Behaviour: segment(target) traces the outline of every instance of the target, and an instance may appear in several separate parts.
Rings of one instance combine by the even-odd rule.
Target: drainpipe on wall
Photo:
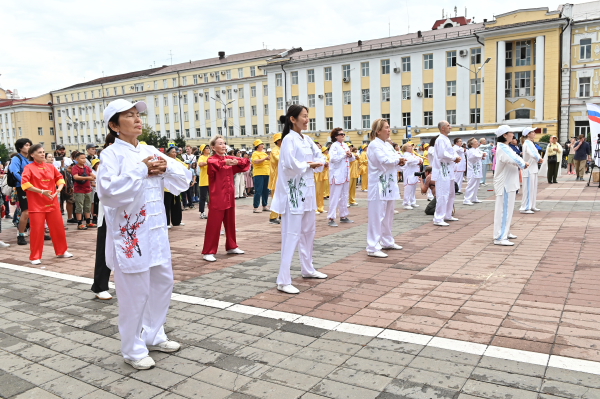
[[[283,72],[284,78],[284,99],[285,113],[287,113],[287,108],[288,110],[287,103],[287,77],[286,72],[283,67],[283,64],[280,65]]]

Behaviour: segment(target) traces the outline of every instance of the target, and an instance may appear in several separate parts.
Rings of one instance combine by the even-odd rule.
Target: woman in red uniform
[[[26,193],[29,206],[30,234],[30,260],[33,265],[37,265],[41,263],[44,240],[45,223],[47,224],[56,255],[60,258],[68,258],[73,256],[67,250],[67,246],[62,217],[58,203],[57,196],[64,186],[65,182],[63,177],[53,165],[45,163],[45,153],[42,145],[38,144],[29,147],[28,158],[33,162],[25,167],[22,175],[21,186]]]
[[[235,220],[234,175],[248,170],[250,166],[250,160],[226,155],[226,145],[224,139],[220,134],[211,139],[209,144],[214,154],[207,159],[207,172],[209,180],[209,213],[205,233],[204,246],[202,252],[204,260],[211,262],[216,261],[215,255],[218,248],[221,224],[225,226],[226,244],[227,254],[244,254],[242,250],[238,248],[236,241]]]

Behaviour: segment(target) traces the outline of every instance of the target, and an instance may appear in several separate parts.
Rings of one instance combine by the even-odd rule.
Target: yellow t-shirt
[[[203,166],[201,166],[200,169],[199,186],[207,186],[209,185],[209,181],[207,171],[207,165]],[[203,155],[202,155],[198,157],[198,162],[207,162],[208,157]]]
[[[251,158],[253,170],[253,176],[269,175],[269,171],[270,169],[269,165],[269,161],[264,161],[258,164],[254,163],[254,161],[266,158],[268,155],[267,153],[259,151],[254,151]]]

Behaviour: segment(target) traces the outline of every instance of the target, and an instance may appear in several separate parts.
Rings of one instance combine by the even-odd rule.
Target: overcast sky
[[[392,36],[420,30],[430,30],[435,20],[442,18],[442,8],[453,15],[455,6],[462,17],[467,6],[467,16],[480,23],[484,18],[492,20],[494,15],[522,8],[547,7],[554,11],[561,2],[538,0],[471,0],[461,3],[439,0],[414,1],[402,0],[354,1],[309,0],[299,1],[256,0],[227,2],[198,0],[160,1],[127,1],[103,0],[99,2],[48,0],[0,0],[0,88],[18,90],[20,96],[30,97],[100,77],[123,73],[167,64],[175,63],[214,57],[220,50],[230,54],[261,49],[263,45],[270,49],[300,46],[307,49],[363,40]],[[583,1],[571,0],[575,4]]]

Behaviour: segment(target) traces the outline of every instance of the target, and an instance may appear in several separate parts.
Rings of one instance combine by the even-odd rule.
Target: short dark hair
[[[172,149],[173,151],[173,149],[177,151],[177,147],[173,147],[175,146],[171,147],[170,147],[166,149],[165,154],[168,154]]]
[[[22,138],[15,141],[15,148],[19,154],[21,150],[28,142],[31,146],[33,144],[32,141],[27,138]]]
[[[460,139],[462,142],[462,139],[458,137],[454,139],[453,143],[456,144]]]
[[[430,175],[432,172],[432,166],[426,166],[424,170],[424,172],[428,172]]]
[[[332,142],[335,142],[336,140],[336,138],[343,129],[339,127],[335,127],[330,133],[330,137]]]

